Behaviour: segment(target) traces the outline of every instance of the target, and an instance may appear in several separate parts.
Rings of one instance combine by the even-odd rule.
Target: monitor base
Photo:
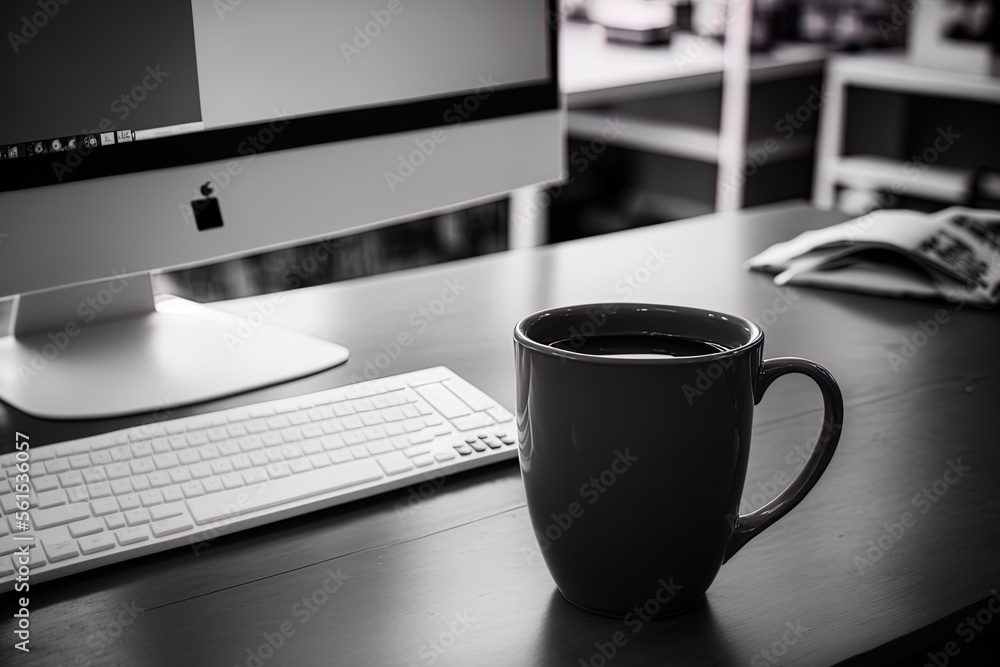
[[[128,288],[120,293],[99,317],[85,321],[92,309],[77,307],[67,316],[65,306],[88,303],[78,287],[55,299],[47,295],[22,296],[12,321],[12,335],[0,338],[0,400],[32,416],[49,419],[94,419],[150,412],[210,400],[306,376],[343,363],[350,356],[346,347],[258,321],[250,322],[183,299],[172,298],[155,306],[149,274],[130,278]],[[44,326],[42,313],[55,304],[61,306],[65,317],[48,318],[54,325]],[[100,295],[103,284],[85,288]]]

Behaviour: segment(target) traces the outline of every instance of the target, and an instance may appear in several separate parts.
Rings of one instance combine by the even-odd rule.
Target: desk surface
[[[197,555],[185,548],[43,584],[31,591],[31,654],[14,652],[10,614],[0,613],[0,664],[11,665],[562,665],[603,664],[599,650],[623,630],[627,641],[608,664],[769,664],[760,651],[773,650],[783,666],[832,664],[914,631],[988,596],[1000,583],[1000,459],[994,427],[1000,389],[997,313],[805,289],[775,289],[768,276],[745,272],[740,263],[768,244],[844,217],[792,205],[683,221],[553,246],[508,253],[288,293],[273,322],[345,343],[353,351],[349,364],[300,381],[212,403],[215,409],[347,383],[402,330],[414,340],[389,367],[390,374],[443,363],[513,408],[512,326],[524,313],[559,304],[630,299],[707,307],[749,316],[766,326],[765,356],[801,355],[825,364],[840,381],[848,405],[842,444],[823,478],[800,506],[741,550],[722,570],[701,606],[680,618],[635,627],[578,610],[561,599],[534,547],[517,466],[513,461],[449,478],[439,487],[401,491],[234,535],[223,535]],[[790,378],[776,382],[757,411],[745,501],[754,508],[798,469],[794,448],[808,446],[820,421],[818,392],[805,380]],[[0,434],[5,452],[15,429],[31,434],[33,444],[141,423],[143,417],[87,423],[45,423],[0,408]],[[461,294],[433,323],[418,313],[453,286]],[[948,319],[930,339],[921,339],[919,327],[943,308]],[[916,518],[900,535],[884,536],[906,511]],[[220,306],[234,313],[250,312],[252,299]],[[342,576],[335,594],[322,591],[330,572]],[[903,357],[903,338],[917,343],[913,354]],[[958,479],[947,471],[959,463],[969,469]],[[0,596],[2,610],[15,606],[11,594]],[[281,645],[271,656],[264,635]],[[176,409],[177,417],[207,409]],[[889,353],[905,358],[893,369]]]

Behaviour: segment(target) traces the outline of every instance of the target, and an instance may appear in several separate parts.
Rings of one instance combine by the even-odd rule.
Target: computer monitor
[[[329,342],[259,322],[248,337],[236,330],[239,321],[182,300],[154,303],[151,275],[358,231],[500,196],[518,188],[557,180],[564,160],[563,123],[557,83],[555,6],[548,0],[283,0],[279,2],[184,0],[138,3],[121,0],[6,0],[0,7],[0,97],[0,297],[15,297],[10,334],[0,339],[0,399],[24,412],[49,419],[110,417],[203,401],[317,372],[347,360],[348,351]]]

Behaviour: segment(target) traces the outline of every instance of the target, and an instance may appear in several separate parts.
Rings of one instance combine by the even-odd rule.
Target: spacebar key
[[[194,521],[200,525],[241,514],[245,514],[340,489],[382,479],[384,475],[376,462],[371,459],[362,459],[263,482],[245,487],[188,499],[186,501]]]

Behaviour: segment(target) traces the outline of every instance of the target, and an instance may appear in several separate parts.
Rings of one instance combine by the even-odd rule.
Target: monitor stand
[[[312,374],[345,362],[350,353],[341,345],[251,319],[244,320],[177,297],[154,301],[151,278],[150,274],[23,295],[15,303],[8,337],[0,337],[0,400],[30,415],[50,419],[106,418],[153,411],[214,399]]]

